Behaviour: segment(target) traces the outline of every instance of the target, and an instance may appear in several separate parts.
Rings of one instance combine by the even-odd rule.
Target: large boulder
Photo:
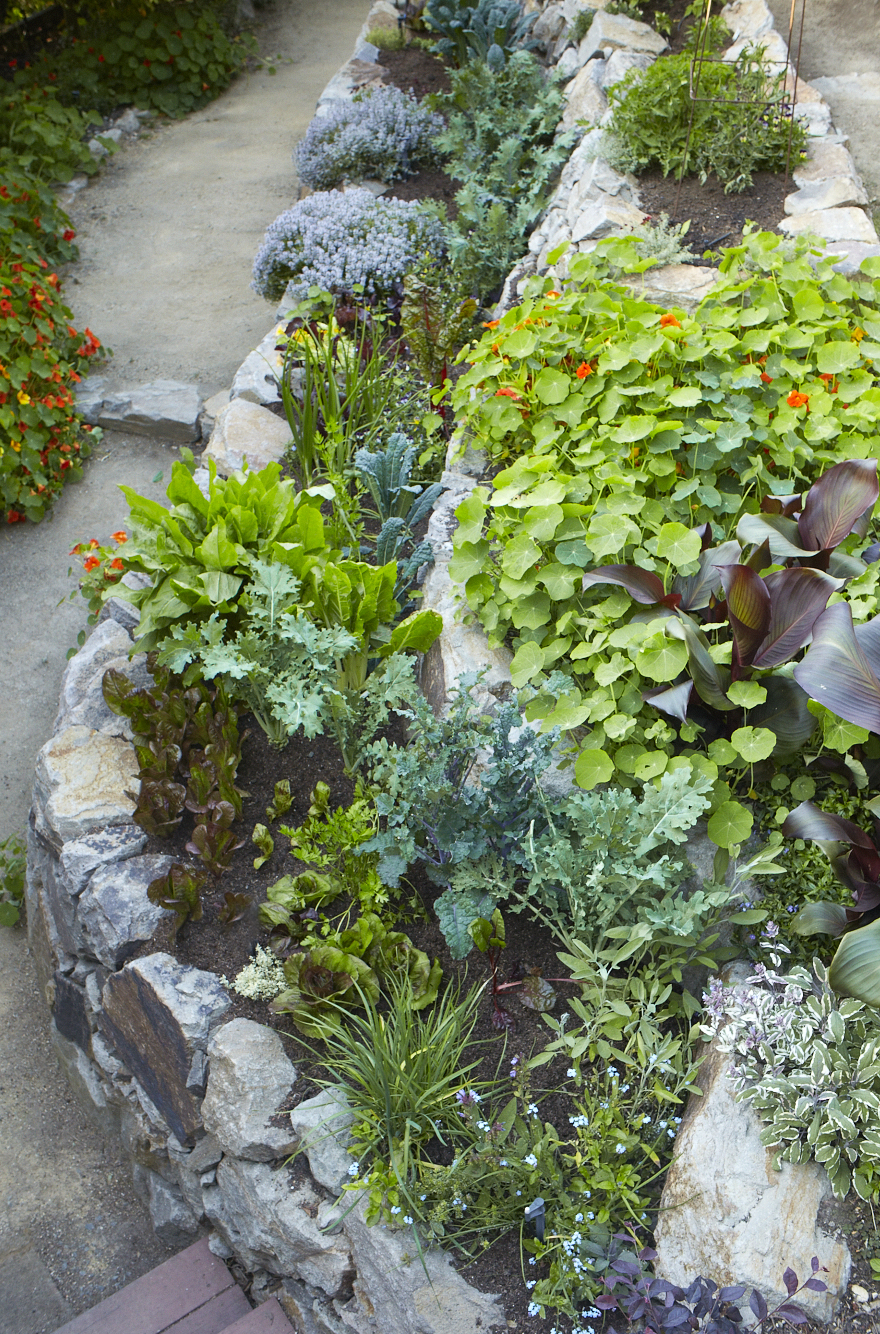
[[[77,840],[100,829],[131,822],[139,788],[138,765],[133,747],[127,741],[76,724],[59,732],[42,747],[37,759],[34,792],[35,819],[38,833],[58,851],[65,842]]]
[[[267,408],[240,396],[220,410],[202,460],[214,459],[219,476],[227,477],[247,464],[251,471],[259,471],[271,462],[280,462],[292,440],[290,428],[285,420],[277,416]]]

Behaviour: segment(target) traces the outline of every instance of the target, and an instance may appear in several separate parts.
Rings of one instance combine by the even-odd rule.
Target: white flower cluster
[[[287,988],[287,984],[282,963],[274,954],[257,944],[254,957],[237,975],[231,985],[238,994],[249,999],[271,1001]]]
[[[346,180],[378,179],[389,183],[429,163],[434,157],[433,141],[444,126],[443,117],[420,106],[414,97],[394,87],[374,87],[363,90],[351,100],[338,102],[327,114],[315,117],[295,151],[294,158],[300,181],[313,190],[331,189]]]
[[[419,203],[375,197],[366,188],[316,193],[303,199],[273,221],[255,257],[252,288],[271,301],[283,297],[287,288],[291,303],[303,299],[312,285],[336,293],[346,293],[361,285],[368,295],[388,295],[420,255],[439,257],[442,247],[442,227],[436,216]]]

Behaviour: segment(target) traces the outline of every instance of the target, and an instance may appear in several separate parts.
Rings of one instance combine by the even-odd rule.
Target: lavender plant
[[[784,975],[778,971],[788,948],[778,940],[778,926],[769,921],[764,930],[770,965],[758,964],[746,982],[727,988],[715,977],[704,999],[708,1021],[702,1028],[705,1038],[716,1038],[720,1050],[731,1055],[730,1077],[738,1099],[748,1101],[765,1123],[760,1140],[774,1151],[774,1167],[778,1170],[781,1160],[802,1164],[812,1158],[826,1167],[835,1197],[844,1198],[852,1184],[862,1199],[875,1199],[880,1185],[880,1134],[875,1127],[880,1105],[880,1014],[858,1000],[837,997],[828,983],[828,973],[819,960],[814,960],[812,972],[797,966]]]
[[[369,296],[387,296],[415,262],[428,254],[439,258],[442,248],[442,226],[432,211],[419,203],[373,197],[367,189],[354,189],[344,192],[319,192],[300,201],[272,222],[255,257],[252,288],[271,301],[285,296],[293,303],[307,296],[311,286],[338,294],[360,288]]]
[[[390,183],[430,163],[435,157],[434,139],[444,125],[443,117],[421,106],[413,96],[393,87],[373,87],[361,91],[350,101],[340,102],[325,115],[315,117],[293,155],[300,181],[313,190],[328,190],[348,179],[374,178]]]

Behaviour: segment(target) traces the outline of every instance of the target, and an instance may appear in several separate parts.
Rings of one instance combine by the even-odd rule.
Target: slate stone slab
[[[203,399],[195,386],[181,382],[162,379],[145,385],[134,387],[105,400],[97,422],[104,429],[114,429],[147,436],[169,442],[189,444],[199,440],[198,421]]]
[[[55,988],[53,1014],[59,1033],[90,1055],[92,1031],[89,1008],[85,990],[66,975],[56,971],[54,976]]]
[[[60,861],[65,888],[72,897],[77,897],[83,892],[92,874],[97,868],[110,862],[120,862],[141,852],[146,845],[147,835],[138,825],[128,824],[100,830],[83,838],[66,844],[61,852]]]
[[[108,826],[131,823],[139,787],[138,766],[133,747],[126,741],[78,725],[63,729],[44,745],[37,758],[34,792],[36,829],[58,852],[64,844]]]
[[[129,964],[107,980],[103,993],[104,1009],[99,1021],[102,1031],[173,1130],[181,1144],[193,1145],[202,1127],[198,1100],[186,1086],[196,1049],[206,1051],[209,1035],[231,1004],[215,975],[179,964],[172,956],[159,952]]]

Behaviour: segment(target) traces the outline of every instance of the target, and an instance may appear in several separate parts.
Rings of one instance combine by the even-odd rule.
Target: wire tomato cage
[[[747,71],[775,66],[779,67],[780,86],[776,90],[769,88],[765,97],[744,96],[735,98],[700,95],[703,72],[707,64],[732,64],[728,57],[707,54],[711,25],[712,0],[705,0],[705,9],[699,20],[700,28],[693,58],[689,66],[689,94],[691,105],[683,159],[678,175],[674,212],[677,217],[682,183],[686,173],[697,103],[722,103],[729,105],[763,107],[762,121],[772,116],[784,117],[789,123],[784,182],[787,186],[791,163],[791,152],[807,0],[800,0],[798,15],[798,0],[791,0],[787,46],[789,57],[784,61],[767,59],[759,39],[753,43],[742,41],[734,44],[742,47],[736,63],[744,76]],[[790,58],[796,29],[797,48],[793,65]]]

